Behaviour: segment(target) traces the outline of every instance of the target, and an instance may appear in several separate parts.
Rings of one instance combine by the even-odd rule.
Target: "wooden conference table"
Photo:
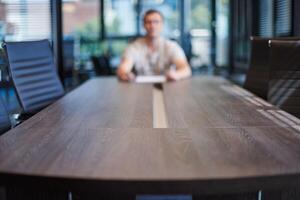
[[[300,187],[300,120],[276,108],[239,87],[221,78],[201,76],[187,80],[159,85],[161,96],[157,95],[152,84],[121,83],[114,78],[101,78],[88,81],[36,115],[0,137],[0,185],[22,185],[22,187],[46,188],[53,191],[60,190],[75,192],[124,195],[139,194],[175,194],[216,195],[254,193],[258,191],[271,191]],[[166,120],[162,125],[158,119]]]

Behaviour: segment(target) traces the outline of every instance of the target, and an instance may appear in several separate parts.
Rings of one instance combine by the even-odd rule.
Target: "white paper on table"
[[[166,77],[162,75],[160,76],[138,76],[135,78],[135,82],[138,83],[162,83],[166,82]]]

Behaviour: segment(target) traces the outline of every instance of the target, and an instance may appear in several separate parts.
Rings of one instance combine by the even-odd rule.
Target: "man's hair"
[[[144,23],[147,16],[155,13],[159,15],[160,15],[160,16],[163,22],[164,18],[164,17],[160,11],[153,9],[149,9],[151,10],[147,10],[144,15],[143,20]]]

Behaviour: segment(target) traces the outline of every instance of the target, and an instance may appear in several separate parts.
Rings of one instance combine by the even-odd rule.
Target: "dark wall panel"
[[[300,36],[300,11],[299,13],[300,7],[300,1],[298,0],[294,0],[293,2],[294,6],[293,11],[294,20],[293,18],[294,22],[293,21],[294,34],[296,36]]]

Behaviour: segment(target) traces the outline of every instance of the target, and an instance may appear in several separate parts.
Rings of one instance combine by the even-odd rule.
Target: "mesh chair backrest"
[[[270,45],[270,61],[269,65],[270,71],[270,77],[268,97],[268,101],[286,111],[300,118],[300,41],[279,41],[271,40]]]
[[[0,99],[0,135],[2,134],[11,128],[11,124],[7,111],[1,98]]]
[[[50,45],[48,40],[40,40],[42,41],[19,42],[7,42],[5,45],[6,52],[13,82],[19,99],[23,109],[24,113],[34,113],[48,105],[64,94],[64,90],[57,74],[57,69],[55,65]]]

